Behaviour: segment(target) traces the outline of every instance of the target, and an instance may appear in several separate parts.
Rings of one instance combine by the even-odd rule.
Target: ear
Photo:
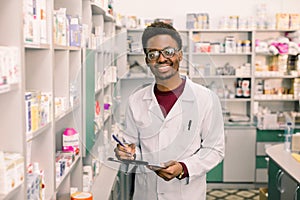
[[[183,57],[183,54],[181,49],[178,53],[178,60],[181,61],[182,61]]]

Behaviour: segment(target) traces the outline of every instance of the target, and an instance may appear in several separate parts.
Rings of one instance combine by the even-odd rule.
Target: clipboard
[[[136,165],[136,166],[140,165],[152,168],[154,170],[164,169],[168,167],[169,166],[166,166],[158,164],[149,164],[149,162],[141,160],[128,160],[126,159],[118,160],[111,157],[110,157],[106,160],[116,162],[124,164],[129,164]]]

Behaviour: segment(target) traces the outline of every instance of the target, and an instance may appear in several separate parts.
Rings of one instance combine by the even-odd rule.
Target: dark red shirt
[[[180,97],[183,92],[186,81],[186,79],[182,79],[182,83],[175,89],[170,91],[159,91],[156,84],[154,88],[154,93],[162,111],[162,112],[165,118],[166,117],[179,97]],[[182,162],[178,162],[182,165],[184,173],[184,175],[180,178],[182,179],[189,176],[188,171],[186,165]]]
[[[183,92],[186,80],[184,79],[182,79],[182,83],[175,89],[170,91],[159,91],[156,84],[154,88],[154,93],[162,111],[162,112],[165,118],[169,112],[172,108],[175,103],[182,93]]]

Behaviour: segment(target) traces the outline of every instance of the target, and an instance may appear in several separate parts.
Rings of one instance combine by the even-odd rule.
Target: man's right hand
[[[125,147],[119,144],[118,144],[116,148],[114,149],[115,155],[119,160],[125,159],[126,160],[134,160],[135,158],[136,149],[136,145],[134,144],[125,144],[124,143]]]

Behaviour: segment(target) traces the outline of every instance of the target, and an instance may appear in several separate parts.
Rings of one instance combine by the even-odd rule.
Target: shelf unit
[[[27,199],[27,166],[32,163],[39,162],[39,168],[44,171],[45,187],[45,199],[58,199],[69,198],[70,194],[70,187],[77,187],[80,191],[82,188],[82,154],[83,147],[80,145],[80,153],[76,157],[70,168],[68,168],[58,182],[56,178],[56,164],[55,159],[57,151],[61,151],[62,147],[62,133],[66,127],[72,127],[82,136],[82,119],[81,92],[82,72],[81,57],[82,51],[81,47],[76,47],[57,45],[52,41],[53,31],[53,9],[66,8],[67,15],[82,17],[82,0],[76,0],[71,5],[68,1],[60,0],[44,1],[46,8],[45,13],[46,17],[45,24],[46,22],[45,30],[47,37],[44,43],[24,41],[24,37],[25,33],[23,21],[23,9],[30,1],[14,1],[4,2],[1,8],[0,25],[6,29],[0,32],[0,46],[17,47],[18,53],[20,80],[16,83],[1,86],[1,100],[0,109],[7,114],[1,118],[1,132],[0,143],[1,151],[20,153],[24,158],[24,181],[9,193],[0,196],[0,199]],[[25,95],[29,92],[47,93],[51,104],[48,115],[48,121],[40,124],[32,130],[28,130],[27,120],[25,116],[28,114],[25,105]],[[55,99],[58,97],[65,97],[65,109],[59,113],[55,106]],[[72,88],[77,91],[77,99],[76,103],[70,100]]]
[[[264,107],[268,107],[273,113],[277,112],[292,111],[299,111],[299,98],[292,94],[285,94],[290,91],[280,91],[283,93],[281,95],[275,94],[270,93],[270,94],[263,95],[254,93],[253,99],[259,106]],[[264,82],[265,86],[264,90],[268,90],[267,85],[268,85],[272,84],[273,87],[278,87],[279,82],[283,88],[284,87],[289,90],[293,89],[293,81],[298,78],[299,78],[299,74],[290,74],[286,69],[286,72],[281,72],[280,74],[276,73],[272,73],[272,70],[266,74],[255,70],[254,67],[253,82],[254,86],[260,83]],[[256,30],[255,33],[255,38],[259,40],[264,41],[281,37],[283,37],[289,32],[293,32],[297,30]],[[254,57],[255,63],[261,63],[266,65],[270,68],[273,64],[271,58],[278,58],[278,56],[275,56],[269,53],[265,53],[257,52]],[[274,66],[278,64],[277,68],[280,67],[280,62],[283,62],[278,59],[278,63],[274,64]],[[288,65],[286,62],[283,64]],[[266,82],[271,82],[268,84]],[[277,70],[280,71],[280,69]]]
[[[251,114],[252,106],[251,95],[251,86],[252,78],[251,69],[253,65],[253,52],[250,50],[244,51],[240,50],[236,47],[227,48],[227,43],[226,46],[222,46],[226,37],[233,37],[234,45],[239,41],[243,41],[247,40],[253,42],[254,40],[254,35],[252,30],[189,30],[190,46],[189,53],[190,51],[189,64],[189,77],[195,82],[205,85],[217,93],[220,98],[222,106],[224,112],[236,115],[243,115],[249,117],[249,125],[253,120]],[[236,91],[236,83],[238,78],[249,82],[250,86],[250,94],[248,98],[237,98]],[[220,71],[226,64],[237,72],[237,68],[245,64],[245,63],[249,63],[250,67],[248,73],[244,72],[240,74],[235,73],[231,71]],[[216,48],[205,49],[205,43],[222,44]],[[224,124],[228,123],[227,118]],[[229,47],[232,44],[228,44]]]
[[[115,30],[112,30],[111,35],[107,35],[101,39],[101,42],[96,45],[89,46],[84,51],[83,55],[84,71],[83,75],[84,99],[84,106],[85,114],[84,112],[85,134],[86,156],[91,156],[91,154],[99,154],[93,148],[98,146],[94,144],[99,140],[103,143],[104,129],[109,128],[111,124],[111,108],[104,112],[104,104],[109,102],[104,102],[104,97],[106,94],[109,100],[112,96],[113,82],[107,82],[107,73],[115,63],[114,62],[115,54],[114,50]],[[89,25],[89,30],[92,31],[97,24],[113,23],[113,18],[107,17],[105,10],[96,4],[90,1],[83,1],[83,13],[86,18],[82,20]],[[97,120],[96,117],[95,104],[98,100],[100,112]],[[98,138],[99,135],[102,139]],[[104,16],[101,18],[98,16]],[[116,27],[110,27],[114,29]]]
[[[99,170],[97,174],[94,173],[93,182],[89,189],[93,194],[93,198],[98,199],[108,199],[112,195],[111,191],[118,180],[117,174],[120,166],[116,163],[111,163],[105,159],[109,156],[114,156],[113,150],[116,144],[112,141],[111,137],[117,104],[114,97],[114,93],[116,85],[117,71],[117,67],[119,64],[122,52],[117,48],[119,37],[123,37],[121,28],[117,27],[113,17],[106,12],[101,6],[90,1],[83,0],[83,22],[88,25],[89,34],[96,39],[88,42],[88,47],[83,52],[83,128],[83,142],[85,146],[83,165],[95,167],[95,162],[99,164]],[[103,33],[98,35],[99,26],[103,28]],[[103,181],[105,179],[105,185]]]
[[[111,152],[115,144],[111,145],[110,137],[113,120],[112,109],[114,105],[112,97],[115,85],[112,79],[115,70],[114,66],[118,65],[121,52],[115,48],[115,42],[119,40],[114,33],[121,31],[120,27],[115,26],[114,17],[98,4],[89,0],[76,0],[71,3],[65,0],[58,0],[46,1],[46,30],[47,39],[41,43],[28,40],[24,41],[24,35],[27,30],[23,29],[23,9],[30,1],[18,1],[14,0],[5,3],[1,8],[0,25],[7,28],[0,33],[0,46],[17,47],[19,78],[18,82],[10,82],[0,86],[1,110],[8,114],[1,118],[1,132],[10,134],[1,134],[0,141],[1,151],[19,153],[25,158],[24,171],[26,171],[28,164],[38,162],[40,167],[45,173],[45,199],[70,199],[70,188],[74,187],[83,190],[83,171],[85,165],[92,165],[91,158],[102,161],[98,177],[94,177],[94,182],[90,188],[96,199],[109,198],[111,189],[116,180],[116,176],[119,166],[115,164],[108,164],[104,162],[106,152]],[[55,44],[54,36],[53,15],[59,8],[65,8],[68,16],[76,17],[90,28],[88,31],[93,32],[93,24],[104,27],[102,34],[102,39],[98,46],[92,49],[86,48],[84,43],[80,46],[72,46]],[[30,131],[26,122],[25,94],[36,91],[49,94],[51,105],[48,121]],[[79,134],[80,140],[79,153],[71,164],[60,178],[56,178],[56,152],[62,150],[62,133],[68,127],[73,127]],[[7,194],[0,195],[0,199],[26,199],[27,187],[27,178],[25,173],[25,180]],[[101,110],[102,124],[98,124],[99,130],[95,136],[94,129],[94,106],[95,100],[99,100],[101,109],[107,102],[112,107],[105,113]],[[57,98],[62,99],[63,109],[57,107]],[[87,42],[87,38],[91,41],[92,35],[84,35],[83,41]],[[103,17],[105,23],[99,25],[99,16]],[[107,184],[103,187],[102,179],[107,180]],[[99,193],[99,187],[108,189]],[[78,99],[73,99],[75,92]],[[92,143],[88,144],[90,138]],[[105,154],[101,153],[102,149]]]
[[[1,100],[0,107],[1,111],[6,114],[1,117],[0,133],[1,131],[0,142],[1,151],[19,153],[25,157],[26,153],[25,123],[25,118],[19,116],[24,116],[24,96],[25,86],[23,82],[25,76],[24,69],[24,60],[23,35],[22,8],[19,1],[13,0],[14,1],[4,2],[0,9],[1,12],[0,17],[0,27],[6,27],[0,34],[0,46],[17,47],[20,61],[18,64],[20,76],[20,80],[15,84],[14,88],[10,87],[13,85],[5,85],[1,86],[1,92],[0,96]],[[21,184],[9,193],[0,196],[1,199],[22,199],[26,189],[24,184]]]

